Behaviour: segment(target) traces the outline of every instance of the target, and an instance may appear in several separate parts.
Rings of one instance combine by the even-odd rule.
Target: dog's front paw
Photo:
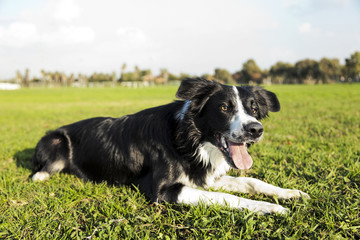
[[[310,196],[306,193],[299,190],[288,189],[284,189],[284,192],[283,192],[277,196],[277,198],[282,199],[297,199],[301,198],[310,199]]]
[[[247,200],[247,204],[243,207],[250,211],[255,212],[261,214],[286,214],[290,212],[288,209],[276,204],[259,201]]]
[[[285,208],[280,205],[274,204],[269,204],[271,203],[264,205],[255,209],[255,212],[265,215],[266,214],[287,214],[291,211],[289,209]]]
[[[35,182],[40,182],[48,180],[50,178],[50,174],[47,172],[41,171],[43,172],[39,172],[35,173],[32,177],[32,180]]]

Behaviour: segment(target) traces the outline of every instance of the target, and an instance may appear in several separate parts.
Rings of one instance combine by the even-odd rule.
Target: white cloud
[[[80,16],[80,7],[73,1],[75,0],[60,0],[56,3],[55,8],[54,15],[53,15],[55,19],[63,21],[70,22]]]
[[[349,6],[350,2],[350,0],[316,0],[318,1],[313,1],[312,3],[314,7],[314,8],[319,9],[329,8],[333,8],[337,9],[342,8]]]
[[[147,38],[146,34],[140,29],[132,27],[120,27],[122,28],[118,28],[116,32],[119,37],[124,40],[136,41],[138,43],[142,43],[146,42]]]
[[[12,22],[7,28],[1,27],[0,32],[0,45],[10,46],[15,47],[24,47],[29,45],[37,41],[38,39],[37,28],[35,24],[24,22]]]
[[[298,30],[300,34],[306,34],[311,32],[312,31],[312,27],[310,23],[304,23],[300,25],[298,29]]]
[[[303,7],[301,6],[307,5],[309,4],[309,0],[283,0],[283,6],[286,7]]]
[[[93,29],[89,27],[77,26],[62,26],[55,32],[43,34],[41,36],[41,42],[43,42],[51,46],[74,44],[87,43],[94,41],[95,37],[95,33]]]
[[[348,7],[350,4],[350,0],[283,0],[282,3],[283,7],[287,8],[289,11],[297,15],[309,15],[312,13],[326,10],[327,9],[339,9]]]
[[[34,44],[45,44],[49,46],[69,45],[85,43],[89,43],[95,40],[95,33],[93,29],[89,27],[79,26],[60,26],[56,31],[45,33],[39,33],[38,29],[36,25],[32,23],[20,22],[14,22],[6,28],[0,26],[0,46],[6,46],[10,47],[21,48],[30,46]]]

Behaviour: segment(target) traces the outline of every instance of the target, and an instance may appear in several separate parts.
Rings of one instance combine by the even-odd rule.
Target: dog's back
[[[153,166],[157,164],[156,169],[162,168],[162,172],[168,171],[167,166],[160,162],[168,154],[174,155],[173,135],[175,119],[175,111],[181,107],[181,102],[175,102],[162,106],[145,110],[135,114],[124,116],[120,118],[96,118],[88,119],[64,126],[54,131],[48,132],[39,142],[36,147],[33,159],[34,173],[33,180],[45,180],[55,173],[64,172],[71,173],[83,179],[98,182],[105,181],[111,184],[135,184],[139,182],[147,182],[142,178],[147,178],[150,171],[154,171]]]

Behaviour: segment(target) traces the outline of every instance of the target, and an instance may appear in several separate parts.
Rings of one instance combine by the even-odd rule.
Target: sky
[[[0,79],[9,79],[14,77],[17,69],[24,73],[27,67],[30,71],[31,76],[40,76],[40,70],[90,74],[97,72],[110,73],[114,71],[119,75],[121,67],[126,62],[126,71],[132,71],[136,65],[141,69],[151,69],[154,75],[164,68],[173,74],[186,73],[193,75],[212,74],[215,68],[224,68],[232,73],[241,70],[242,64],[252,57],[262,69],[268,69],[278,61],[294,63],[299,60],[308,58],[319,60],[323,57],[337,58],[342,62],[356,51],[360,51],[360,1],[356,0],[252,0],[128,0],[0,0]]]

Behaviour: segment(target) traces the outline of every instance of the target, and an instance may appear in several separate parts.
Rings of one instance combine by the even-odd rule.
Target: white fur
[[[222,176],[226,174],[227,171],[229,171],[230,167],[226,161],[224,161],[215,167],[213,167],[213,172],[208,174],[206,178],[206,186],[209,187],[213,186],[214,185],[216,180]]]
[[[220,150],[215,146],[209,142],[204,142],[198,150],[197,155],[198,153],[198,160],[204,164],[204,166],[208,166],[210,163],[211,169],[206,178],[206,185],[210,185],[209,186],[214,184],[216,179],[226,174],[226,173],[230,168]],[[184,184],[185,186],[196,187],[196,186],[188,177],[184,172],[183,174],[181,174],[177,181]]]
[[[238,136],[242,135],[243,131],[243,126],[251,122],[255,122],[261,124],[257,119],[253,117],[246,113],[238,92],[237,88],[233,85],[233,90],[235,95],[235,99],[236,107],[235,105],[236,112],[232,119],[231,118],[230,131],[230,137],[231,137],[233,133],[237,135]]]
[[[191,102],[190,100],[186,100],[184,103],[184,104],[182,108],[178,113],[177,111],[176,118],[181,121],[182,121],[190,106]]]
[[[257,179],[246,177],[239,177],[223,176],[217,179],[211,187],[218,189],[222,189],[227,191],[231,191],[244,193],[255,194],[263,194],[271,196],[275,196],[279,199],[299,198],[302,196],[306,198],[310,198],[308,194],[298,190],[286,189],[280,188],[264,182]]]
[[[33,181],[45,181],[49,179],[50,177],[50,173],[48,172],[55,173],[57,173],[61,171],[65,168],[65,161],[59,160],[55,162],[51,164],[51,165],[49,168],[49,172],[42,171],[35,173],[32,178]]]
[[[285,214],[289,212],[289,210],[279,205],[265,202],[246,199],[229,194],[220,192],[213,192],[197,189],[195,184],[188,185],[183,182],[185,185],[178,196],[178,203],[197,205],[200,203],[207,205],[218,204],[222,206],[227,206],[231,208],[244,209],[262,214],[275,213]],[[239,177],[223,176],[216,178],[214,175],[214,181],[208,181],[208,187],[212,187],[216,190],[222,189],[223,190],[238,192],[242,193],[259,194],[261,193],[266,195],[275,196],[280,199],[300,198],[302,197],[310,199],[309,195],[299,190],[283,189],[269,184],[256,179],[245,177]]]
[[[182,172],[182,173],[178,179],[177,178],[177,182],[184,184],[186,186],[187,186],[191,187],[196,188],[197,186],[194,182],[189,179],[188,175],[185,174],[185,172]]]
[[[33,181],[44,181],[49,179],[50,178],[50,174],[47,172],[38,172],[34,174],[32,178]]]
[[[263,214],[270,213],[278,213],[285,214],[289,210],[279,205],[269,203],[260,201],[257,201],[241,198],[230,194],[217,192],[211,192],[197,189],[185,186],[182,189],[178,197],[178,202],[181,203],[188,204],[197,205],[201,203],[208,205],[214,204],[218,204],[222,206],[227,206],[231,208],[235,208],[243,210],[243,209],[247,209],[254,212],[258,212]]]
[[[224,155],[221,152],[218,148],[211,143],[209,142],[203,142],[199,148],[197,152],[199,161],[200,161],[206,166],[210,164],[214,168],[216,167],[224,161],[225,161]]]
[[[55,173],[62,171],[65,167],[65,161],[59,160],[51,164],[51,167],[50,172]]]

